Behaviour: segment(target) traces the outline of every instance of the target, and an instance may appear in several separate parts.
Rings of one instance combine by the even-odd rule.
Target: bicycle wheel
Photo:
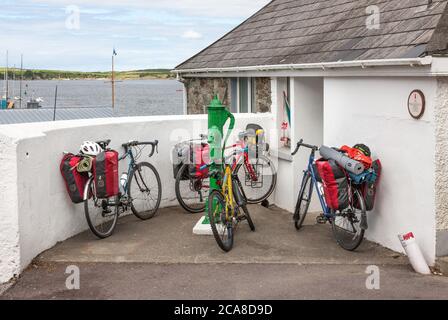
[[[205,209],[206,197],[204,196],[205,192],[209,186],[209,178],[199,178],[195,177],[190,174],[190,168],[188,164],[184,164],[181,168],[178,173],[176,178],[175,187],[176,197],[180,205],[188,212],[193,214],[203,212]]]
[[[252,232],[255,232],[256,229],[254,224],[247,207],[245,204],[243,207],[242,205],[243,213],[244,211],[244,216],[247,221]]]
[[[364,200],[358,190],[355,189],[351,205],[346,209],[336,213],[332,213],[335,215],[332,221],[332,226],[334,237],[339,245],[346,250],[353,251],[359,247],[363,240],[365,231],[360,227],[362,216],[366,214],[366,209]]]
[[[92,177],[86,184],[84,195],[86,199],[84,202],[84,209],[87,222],[90,229],[98,238],[103,239],[111,236],[115,229],[118,218],[118,196],[113,197],[106,199],[101,199],[97,198],[94,180]]]
[[[306,172],[303,178],[301,188],[295,210],[293,218],[294,218],[295,228],[298,230],[300,230],[302,226],[308,212],[311,201],[313,189],[313,186],[310,172]]]
[[[219,191],[215,190],[210,193],[208,200],[208,215],[214,237],[218,245],[223,251],[228,252],[233,248],[234,239],[233,218],[229,216],[229,220],[226,219],[226,214],[225,210],[226,206],[226,203],[222,194]]]
[[[250,169],[246,166],[244,162],[238,164],[235,171],[242,182],[244,191],[246,195],[248,204],[258,204],[269,198],[275,189],[277,181],[277,175],[275,167],[272,161],[267,156],[261,156],[257,159],[251,160],[249,164]],[[256,182],[250,173],[251,169],[256,177]]]
[[[153,165],[149,163],[144,162],[138,164],[134,170],[130,174],[128,185],[128,195],[131,202],[131,207],[133,214],[142,220],[147,220],[153,218],[157,211],[160,205],[162,193],[161,179],[157,171]]]

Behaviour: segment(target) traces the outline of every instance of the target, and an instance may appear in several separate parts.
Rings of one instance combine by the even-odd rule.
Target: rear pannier
[[[194,144],[191,148],[191,154],[190,173],[193,177],[202,178],[207,177],[208,173],[208,168],[202,169],[200,168],[209,163],[209,158],[210,150],[208,144]]]
[[[92,169],[92,173],[93,173],[96,191],[97,198],[107,198],[115,196],[119,194],[119,190],[118,157],[119,159],[118,152],[114,151],[105,151],[97,155],[93,161]]]
[[[173,174],[173,176],[175,180],[178,174],[178,173],[184,164],[189,162],[190,154],[190,143],[185,142],[181,142],[181,143],[175,145],[172,151]],[[182,177],[182,180],[189,180],[188,173]]]
[[[201,167],[208,163],[209,155],[209,148],[208,144],[204,143],[183,142],[174,146],[172,153],[173,163],[173,175],[175,179],[184,163],[189,165],[189,171],[185,173],[183,177],[180,178],[183,180],[188,180],[189,178],[188,173],[191,176],[201,178],[208,176],[208,168],[201,170]]]
[[[347,176],[345,171],[333,160],[317,160],[316,163],[317,170],[322,181],[324,192],[325,200],[328,207],[333,210],[337,211],[346,209],[349,205],[349,188]]]
[[[60,171],[65,183],[67,191],[69,195],[72,202],[76,204],[83,202],[83,198],[84,190],[86,184],[89,178],[88,173],[84,172],[81,173],[77,171],[77,167],[79,163],[82,159],[82,157],[76,156],[70,153],[65,155],[62,160],[60,166]]]

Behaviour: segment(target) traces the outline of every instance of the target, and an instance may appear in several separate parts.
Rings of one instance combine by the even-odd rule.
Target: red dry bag
[[[317,170],[322,181],[324,191],[324,195],[327,206],[331,209],[337,211],[346,209],[349,205],[349,193],[348,180],[345,171],[333,160],[320,160],[316,162]]]
[[[105,151],[97,155],[93,161],[93,165],[92,167],[95,184],[96,192],[96,196],[101,199],[112,197],[118,195],[119,191],[119,177],[118,170],[119,172],[118,159],[119,157],[117,151]]]
[[[82,173],[78,172],[76,168],[78,164],[83,158],[72,154],[66,154],[61,161],[60,167],[60,171],[65,183],[67,191],[70,197],[71,201],[76,204],[83,202],[84,194],[84,189],[89,178],[87,173]]]

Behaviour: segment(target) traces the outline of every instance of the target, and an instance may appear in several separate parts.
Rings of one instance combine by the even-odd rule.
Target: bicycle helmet
[[[100,145],[94,142],[88,141],[84,141],[80,148],[80,153],[87,156],[96,156],[100,153],[104,151],[103,150],[100,146]]]
[[[369,147],[363,144],[356,144],[353,148],[358,150],[362,152],[365,156],[370,157],[371,157],[371,151]]]

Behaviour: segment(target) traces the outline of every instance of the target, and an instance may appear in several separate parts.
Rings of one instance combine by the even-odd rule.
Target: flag
[[[113,51],[113,55],[116,56],[117,56],[117,53],[114,47]]]

